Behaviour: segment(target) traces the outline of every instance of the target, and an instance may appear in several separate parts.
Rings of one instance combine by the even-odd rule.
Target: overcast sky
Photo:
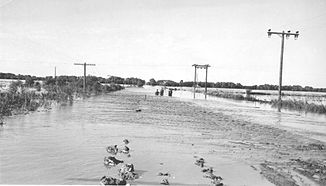
[[[189,81],[193,81],[194,69],[191,64],[211,64],[208,73],[208,81],[217,82],[238,82],[245,85],[264,84],[278,84],[281,38],[274,34],[271,38],[267,38],[267,30],[278,31],[299,31],[300,35],[297,41],[292,37],[285,41],[283,83],[289,85],[297,84],[318,87],[326,87],[326,0],[166,0],[0,0],[0,72],[5,72],[45,76],[54,75],[54,67],[57,66],[57,75],[83,75],[83,66],[74,66],[73,63],[93,63],[97,65],[87,68],[89,74],[105,77],[112,75],[123,77],[139,77],[147,81],[151,78]],[[204,81],[205,71],[200,69],[198,80]]]

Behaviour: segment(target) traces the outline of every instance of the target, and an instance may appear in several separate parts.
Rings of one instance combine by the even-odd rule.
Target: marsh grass
[[[310,103],[306,101],[293,99],[285,100],[283,100],[281,104],[282,104],[281,107],[285,109],[298,111],[303,112],[308,112],[322,114],[326,114],[326,105],[322,103],[322,97],[315,96],[309,97],[305,96],[309,99],[306,100],[311,100],[317,103]],[[270,101],[262,100],[260,100],[254,97],[250,96],[251,92],[246,91],[246,94],[239,92],[226,92],[218,90],[214,90],[213,92],[212,90],[207,92],[207,95],[224,98],[229,99],[240,100],[256,102],[269,104],[274,108],[278,108],[279,102],[278,104],[278,100],[274,99]],[[204,93],[204,90],[196,90],[196,92],[200,93]]]
[[[242,93],[236,93],[238,92],[232,93],[234,92],[227,92],[221,91],[215,90],[217,91],[211,91],[207,92],[207,95],[223,98],[230,99],[238,100],[249,101],[264,103],[267,103],[267,101],[260,100],[247,94],[245,97]],[[202,90],[196,90],[196,92],[200,93],[204,93],[204,91]]]
[[[293,99],[295,100],[283,100],[282,103],[277,102],[279,101],[277,100],[273,100],[271,101],[272,107],[277,108],[280,103],[282,108],[283,108],[291,110],[295,110],[303,112],[308,112],[322,114],[326,114],[326,105],[321,104],[309,103],[307,101],[297,100]]]
[[[72,103],[74,99],[78,98],[83,96],[82,89],[72,84],[70,84],[59,86],[58,85],[46,86],[43,87],[44,91],[36,91],[24,86],[20,81],[11,83],[9,90],[4,92],[0,92],[0,122],[4,116],[10,116],[14,114],[20,114],[27,113],[31,111],[36,111],[39,107],[43,107],[47,109],[51,108],[52,103],[56,102],[59,103]],[[97,84],[90,88],[87,94],[88,96],[120,90],[124,88],[123,86],[113,84],[109,86]]]

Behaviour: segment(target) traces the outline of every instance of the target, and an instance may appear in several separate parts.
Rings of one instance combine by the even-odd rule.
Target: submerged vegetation
[[[239,100],[251,101],[263,103],[270,103],[267,101],[260,100],[254,97],[250,96],[250,94],[246,94],[245,97],[242,93],[234,92],[227,92],[215,90],[216,91],[209,91],[208,90],[207,95],[209,95],[217,97],[230,99]],[[196,90],[197,93],[204,93],[204,90]]]
[[[308,103],[307,101],[297,100],[284,100],[280,103],[277,101],[279,100],[273,100],[271,101],[272,107],[277,108],[279,104],[281,104],[281,107],[287,109],[291,110],[295,110],[303,112],[308,112],[322,114],[326,114],[326,105],[320,104]]]
[[[208,95],[224,98],[238,100],[257,101],[255,102],[264,102],[266,101],[262,101],[250,96],[244,96],[241,94],[233,93],[229,92],[215,91],[211,91],[207,93]],[[198,92],[204,92],[202,91],[195,91]]]
[[[30,111],[35,111],[40,107],[44,107],[44,109],[49,109],[53,103],[65,103],[69,102],[72,103],[74,99],[79,98],[85,96],[96,95],[109,92],[123,89],[124,87],[113,83],[104,85],[99,82],[99,78],[92,76],[87,76],[86,93],[83,92],[83,79],[73,76],[60,76],[56,78],[48,77],[41,81],[35,82],[30,79],[25,79],[25,84],[21,81],[14,81],[10,84],[9,89],[0,93],[0,120],[2,120],[4,116],[9,116],[15,114],[26,113]]]
[[[282,109],[295,110],[301,112],[306,112],[322,114],[326,114],[326,105],[325,105],[321,103],[320,104],[310,103],[306,101],[293,99],[291,100],[282,100],[282,103],[279,103],[278,100],[274,99],[270,101],[258,99],[250,95],[254,95],[248,90],[247,90],[245,95],[244,96],[242,92],[231,92],[216,90],[212,91],[208,91],[207,94],[208,95],[223,98],[238,100],[250,101],[255,102],[270,104],[273,108],[278,108],[279,104],[281,104]],[[197,93],[204,93],[204,90],[196,90]]]

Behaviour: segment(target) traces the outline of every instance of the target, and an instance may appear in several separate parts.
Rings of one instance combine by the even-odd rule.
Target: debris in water
[[[124,139],[123,141],[126,145],[129,144],[129,140],[128,139]]]
[[[129,154],[129,149],[126,145],[122,150],[118,151],[125,154]]]
[[[125,185],[128,183],[124,180],[122,180],[110,177],[104,176],[103,176],[100,181],[101,185],[105,186],[108,185]]]
[[[224,184],[220,182],[221,183],[214,183],[213,182],[214,186],[223,186]]]
[[[107,152],[113,155],[115,155],[119,152],[118,151],[117,145],[113,145],[115,146],[109,146],[106,148]]]
[[[118,172],[118,174],[120,177],[120,179],[115,178],[108,176],[103,176],[100,180],[101,185],[124,185],[129,186],[131,185],[125,181],[127,180],[131,180],[140,178],[138,174],[134,172],[134,165],[132,164],[125,164],[123,165],[122,165]],[[117,159],[113,156],[107,156],[109,157],[104,157],[104,164],[107,168],[111,168],[114,167],[119,164],[124,162],[123,160],[119,160]],[[121,150],[118,149],[117,145],[113,145],[115,146],[110,146],[106,148],[106,151],[111,154],[115,156],[118,152],[127,154],[127,157],[130,157],[129,151],[130,149],[126,146]],[[124,138],[123,142],[125,143],[125,145],[129,144],[129,140]]]
[[[121,163],[123,163],[123,161],[119,160],[114,157],[108,156],[110,157],[105,157],[104,160],[104,165],[108,167],[109,168],[113,167]]]
[[[255,166],[251,165],[250,167],[252,167],[256,172],[257,170],[257,168]]]
[[[213,173],[213,168],[211,167],[209,168],[203,169],[202,172],[209,173]]]
[[[119,170],[119,175],[122,179],[127,180],[131,180],[138,179],[139,177],[139,175],[138,174],[134,172],[134,165],[132,164],[126,164],[122,166]]]
[[[160,184],[165,185],[170,185],[167,179],[163,179]]]
[[[170,174],[168,172],[166,173],[159,172],[158,175],[159,176],[170,176]]]
[[[203,177],[210,178],[211,179],[211,183],[212,183],[216,186],[223,186],[223,183],[221,181],[223,180],[222,177],[214,175],[215,174],[209,173],[211,174],[205,176]]]
[[[132,164],[126,164],[122,166],[120,170],[123,169],[126,171],[130,172],[134,172],[134,165]]]
[[[201,167],[204,167],[204,164],[205,162],[203,158],[199,158],[201,159],[196,160],[195,164]]]
[[[214,180],[221,180],[219,181],[223,180],[222,177],[214,175],[213,173],[206,173],[208,174],[203,176],[206,178],[208,178]]]
[[[140,109],[136,109],[136,112],[141,112],[143,110]]]

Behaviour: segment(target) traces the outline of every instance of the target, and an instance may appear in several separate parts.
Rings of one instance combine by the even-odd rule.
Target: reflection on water
[[[276,120],[276,124],[277,126],[281,126],[282,124],[282,114],[283,113],[279,112],[277,114]]]

